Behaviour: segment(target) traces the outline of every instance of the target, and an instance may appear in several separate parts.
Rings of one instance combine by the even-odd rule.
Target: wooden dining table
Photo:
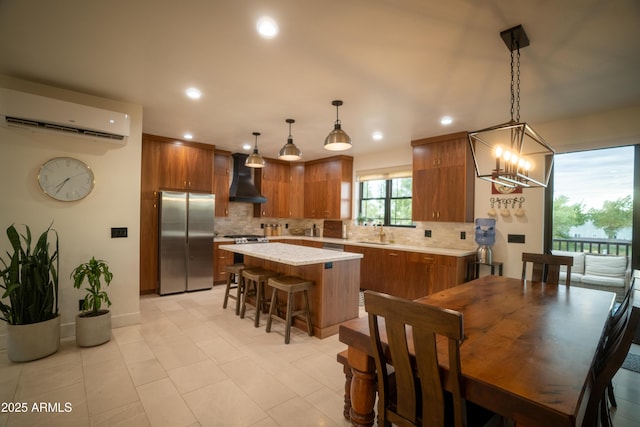
[[[465,398],[515,422],[517,426],[576,426],[581,424],[589,394],[591,382],[590,372],[605,325],[615,301],[615,294],[611,292],[575,287],[548,284],[498,276],[486,276],[416,300],[421,303],[459,311],[463,316],[465,338],[461,345],[461,361]],[[370,340],[367,316],[342,323],[339,332],[339,340],[348,345],[348,362],[353,373],[350,390],[352,426],[373,426],[376,391],[375,365]],[[446,340],[438,341],[439,362],[447,389],[448,362]]]

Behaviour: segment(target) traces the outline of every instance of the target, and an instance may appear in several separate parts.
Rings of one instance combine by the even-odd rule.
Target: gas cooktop
[[[260,235],[246,234],[238,234],[236,235],[226,235],[223,237],[234,239],[234,244],[258,243],[268,243],[268,239],[265,237]]]

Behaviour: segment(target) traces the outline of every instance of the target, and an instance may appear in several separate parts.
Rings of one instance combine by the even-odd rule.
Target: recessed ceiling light
[[[440,123],[445,126],[448,125],[452,124],[453,120],[450,116],[445,116],[441,118]]]
[[[186,133],[183,135],[184,139],[190,140],[193,139],[193,135],[190,133]]]
[[[202,95],[201,91],[199,89],[192,87],[190,88],[188,88],[185,92],[188,97],[192,99],[199,99]]]
[[[256,28],[259,34],[264,38],[270,39],[276,37],[278,33],[279,29],[277,23],[272,18],[264,16],[260,18],[257,22]]]
[[[383,134],[381,131],[375,131],[374,133],[373,131],[372,138],[375,140],[382,140],[384,135]]]
[[[244,143],[243,145],[243,149],[246,150],[250,150],[252,149],[252,145],[248,143]]]

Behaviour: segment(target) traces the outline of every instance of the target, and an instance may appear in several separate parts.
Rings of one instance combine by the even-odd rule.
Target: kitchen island
[[[244,264],[251,267],[262,267],[282,274],[296,276],[313,282],[314,286],[309,293],[314,336],[322,338],[337,334],[341,322],[359,317],[360,262],[363,254],[344,252],[280,243],[260,243],[258,244],[244,244],[220,245],[219,249],[244,255]],[[306,325],[303,319],[294,319],[294,325],[306,331]],[[296,306],[300,305],[302,301],[296,301]],[[271,291],[267,290],[266,295],[271,295]]]

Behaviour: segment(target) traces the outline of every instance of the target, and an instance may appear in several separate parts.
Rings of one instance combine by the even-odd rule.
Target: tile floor
[[[79,349],[72,340],[64,340],[58,353],[42,360],[20,364],[9,363],[5,352],[0,350],[0,401],[6,410],[10,402],[27,402],[27,413],[0,412],[0,426],[193,426],[245,426],[264,427],[349,426],[342,416],[344,376],[335,355],[345,347],[335,336],[320,341],[294,328],[290,345],[283,344],[284,325],[277,321],[271,334],[266,334],[263,327],[256,329],[250,319],[238,319],[232,308],[222,309],[223,287],[217,287],[212,290],[164,297],[146,296],[141,299],[141,324],[113,330],[113,340],[96,348]],[[621,369],[615,380],[618,408],[613,418],[616,426],[636,426],[640,420],[640,375]],[[34,411],[33,403],[50,405],[41,412]]]

